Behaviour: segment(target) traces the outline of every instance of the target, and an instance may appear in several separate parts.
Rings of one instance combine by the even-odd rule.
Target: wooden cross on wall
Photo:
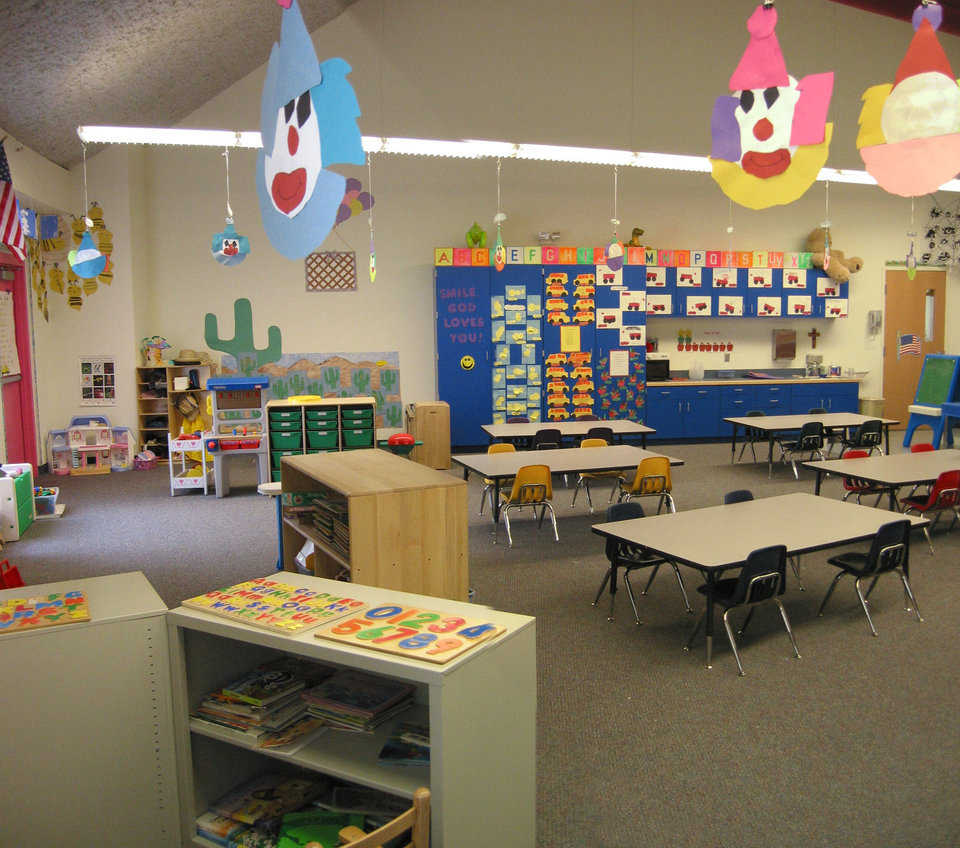
[[[811,339],[811,344],[812,350],[816,348],[817,339],[821,334],[816,328],[812,328],[807,334]]]

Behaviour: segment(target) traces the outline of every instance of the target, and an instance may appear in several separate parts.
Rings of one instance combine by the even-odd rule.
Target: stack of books
[[[429,725],[411,722],[400,722],[379,752],[378,762],[382,764],[405,766],[430,765],[430,748]]]
[[[284,656],[259,666],[247,674],[208,694],[201,702],[192,716],[195,722],[213,727],[233,738],[266,747],[288,744],[296,737],[319,727],[321,723],[307,713],[306,705],[300,696],[303,690],[331,676],[336,670],[332,667],[293,657]]]
[[[370,675],[350,669],[342,669],[302,695],[311,716],[321,719],[332,728],[362,732],[371,732],[379,725],[407,709],[412,703],[415,686]]]
[[[285,517],[310,524],[316,531],[321,540],[343,555],[348,557],[350,547],[348,517],[348,506],[346,500],[331,490],[321,492],[307,492],[285,493],[282,496],[283,513]]]

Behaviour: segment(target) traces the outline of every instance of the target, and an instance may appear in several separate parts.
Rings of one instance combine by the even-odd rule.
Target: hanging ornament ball
[[[495,224],[501,224],[507,220],[507,216],[505,213],[498,211],[495,215],[493,220]]]
[[[938,29],[942,23],[943,15],[942,7],[937,3],[932,3],[922,2],[914,11],[912,17],[912,24],[914,29],[918,31],[924,19],[929,21],[934,30]]]
[[[620,270],[623,266],[623,259],[624,249],[621,242],[614,240],[606,247],[606,263],[611,270],[616,271]]]
[[[618,227],[621,223],[621,222],[618,218],[614,217],[610,219],[610,222],[614,227]]]
[[[229,267],[240,264],[250,252],[249,238],[238,234],[231,220],[229,218],[223,232],[214,234],[211,241],[211,253],[214,259],[222,265]]]
[[[730,226],[727,226],[726,231],[728,234],[732,234],[734,232],[734,228],[731,224]]]

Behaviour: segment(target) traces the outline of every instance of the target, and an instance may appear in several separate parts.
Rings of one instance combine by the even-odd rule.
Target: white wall
[[[224,165],[220,150],[153,148],[124,155],[114,150],[95,156],[97,179],[109,180],[110,192],[97,188],[116,235],[118,265],[112,292],[80,316],[58,313],[47,363],[101,346],[89,321],[99,314],[113,329],[101,342],[132,358],[141,336],[163,334],[174,347],[203,348],[203,314],[216,313],[221,336],[232,334],[232,304],[237,297],[251,298],[256,342],[262,346],[271,323],[282,328],[284,352],[398,350],[404,401],[435,398],[432,248],[463,244],[464,233],[475,219],[491,233],[496,209],[495,162],[378,156],[373,164],[378,278],[373,286],[366,279],[366,216],[343,225],[322,245],[328,249],[351,248],[357,251],[361,288],[354,293],[306,294],[302,262],[290,262],[271,249],[259,221],[252,151],[231,153],[231,198],[238,230],[251,238],[252,255],[236,269],[221,268],[209,255],[210,235],[222,228],[225,211]],[[352,64],[363,134],[447,138],[486,138],[707,154],[711,109],[747,44],[745,21],[753,6],[693,0],[682,7],[600,0],[592,3],[493,0],[483,5],[422,0],[361,0],[314,36],[319,58],[342,56]],[[824,184],[817,184],[796,203],[759,212],[733,207],[733,239],[727,235],[729,201],[707,175],[621,170],[618,212],[624,234],[636,225],[646,229],[645,242],[659,247],[800,250],[805,236],[826,216]],[[830,116],[835,126],[829,166],[863,168],[855,144],[861,93],[870,85],[891,80],[911,37],[909,24],[820,0],[780,7],[779,35],[789,70],[796,76],[833,69],[837,79]],[[851,283],[850,317],[842,322],[798,321],[798,368],[810,346],[805,334],[814,325],[823,332],[816,351],[827,361],[870,372],[863,395],[880,395],[881,342],[866,336],[866,312],[882,307],[883,263],[905,256],[912,203],[872,187],[832,185],[828,201],[837,249],[864,257],[865,268]],[[502,204],[509,217],[503,232],[509,244],[530,244],[540,229],[560,230],[565,244],[596,245],[609,240],[612,205],[612,168],[507,162],[502,165]],[[184,120],[183,126],[258,129],[262,67]],[[729,368],[769,368],[771,324],[749,320],[694,323],[695,331],[719,329],[737,343]],[[57,413],[43,415],[45,427],[62,425],[74,383],[71,369],[48,367],[45,399]],[[684,319],[652,321],[650,332],[669,342]],[[943,34],[940,41],[960,71],[960,39]],[[948,310],[955,301],[960,279],[951,274]],[[921,227],[929,203],[919,200],[914,214]],[[960,331],[948,331],[949,350],[960,348]],[[365,168],[338,169],[367,183]],[[117,413],[134,422],[133,409],[124,404]],[[707,368],[728,366],[701,356]]]

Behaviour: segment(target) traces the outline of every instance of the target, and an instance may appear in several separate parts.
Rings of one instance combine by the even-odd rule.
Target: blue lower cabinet
[[[776,415],[789,414],[793,411],[792,404],[792,386],[788,384],[760,385],[755,388],[756,394],[757,409],[761,410],[767,415]]]
[[[841,383],[833,385],[825,384],[820,384],[808,386],[793,386],[792,412],[797,414],[806,413],[812,408],[823,408],[829,413],[857,413],[859,408],[858,395],[859,387],[857,383]]]
[[[751,385],[739,385],[735,386],[725,386],[719,387],[720,397],[720,418],[745,416],[749,412],[758,408],[756,404],[755,388]]]
[[[653,388],[647,390],[647,425],[657,430],[655,438],[707,438],[721,435],[720,395],[716,387],[681,387],[675,388]]]

